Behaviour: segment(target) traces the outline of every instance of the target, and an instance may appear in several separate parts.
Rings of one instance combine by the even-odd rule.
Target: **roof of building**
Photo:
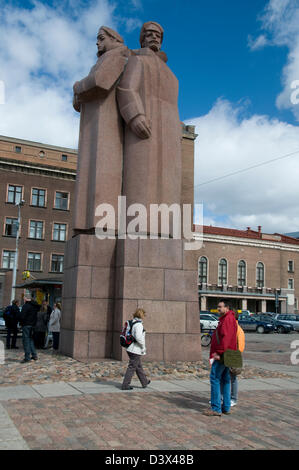
[[[258,231],[253,230],[249,227],[245,230],[230,228],[210,226],[203,225],[203,233],[206,234],[225,236],[240,238],[258,239],[261,240],[275,241],[283,243],[299,245],[299,240],[295,238],[288,235],[276,233],[272,234],[263,233],[261,230],[261,227],[259,227]],[[199,232],[200,230],[199,226],[195,224],[195,232]]]

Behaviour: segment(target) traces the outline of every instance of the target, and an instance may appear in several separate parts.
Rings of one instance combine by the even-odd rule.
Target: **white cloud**
[[[221,226],[230,226],[238,228],[255,227],[262,225],[264,231],[275,232],[288,232],[297,230],[299,226],[298,204],[299,194],[298,175],[299,171],[299,128],[276,119],[271,119],[267,116],[255,115],[248,117],[244,117],[244,106],[233,106],[230,102],[219,99],[209,113],[204,116],[188,120],[189,124],[195,124],[198,136],[196,144],[195,163],[195,203],[203,202],[207,218],[204,223],[214,223]],[[287,154],[298,150],[298,155],[264,165],[260,167],[218,180],[209,184],[196,186],[206,182]]]
[[[84,77],[96,60],[96,34],[100,25],[107,25],[117,30],[120,21],[116,15],[116,4],[109,0],[68,1],[58,2],[52,7],[46,5],[39,1],[34,1],[32,9],[14,7],[0,0],[0,81],[4,80],[6,95],[5,105],[0,105],[0,134],[57,145],[76,147],[78,138],[79,114],[72,110],[72,86],[75,81]],[[138,19],[131,22],[129,18],[121,21],[131,30],[138,25]]]
[[[283,89],[276,99],[276,104],[279,109],[291,109],[296,119],[299,120],[299,104],[294,105],[291,100],[292,90],[291,85],[294,80],[299,80],[299,30],[298,26],[299,22],[299,0],[270,0],[260,18],[264,32],[255,40],[249,35],[249,47],[253,50],[259,49],[267,45],[278,46],[286,46],[289,50],[287,62],[282,71],[282,83]]]

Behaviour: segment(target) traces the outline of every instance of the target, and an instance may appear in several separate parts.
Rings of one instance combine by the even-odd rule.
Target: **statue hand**
[[[131,129],[138,137],[142,139],[146,139],[150,137],[151,135],[151,130],[149,125],[144,115],[138,115],[131,121],[130,125]]]
[[[80,101],[77,94],[74,94],[73,99],[73,106],[76,111],[80,112]]]

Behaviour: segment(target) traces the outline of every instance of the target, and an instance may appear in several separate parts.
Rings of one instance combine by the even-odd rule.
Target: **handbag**
[[[230,372],[234,375],[238,375],[241,373],[243,365],[242,355],[241,351],[237,350],[228,349],[222,354],[220,362],[230,369]],[[219,337],[217,329],[215,331],[218,344],[219,346],[220,342]]]

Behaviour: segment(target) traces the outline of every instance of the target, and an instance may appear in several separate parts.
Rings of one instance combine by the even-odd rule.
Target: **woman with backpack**
[[[145,311],[139,307],[135,312],[133,316],[132,329],[131,333],[135,340],[133,343],[128,346],[127,351],[129,358],[129,363],[123,382],[122,386],[122,390],[131,390],[134,388],[130,384],[135,371],[139,379],[143,388],[146,388],[150,382],[147,378],[143,369],[141,361],[141,357],[146,354],[145,339],[145,331],[143,327],[143,320],[145,316]]]
[[[36,349],[44,349],[45,345],[45,341],[46,333],[47,329],[48,317],[47,311],[43,308],[42,304],[41,308],[37,314],[37,320],[36,324],[34,328],[34,334],[33,336],[34,342]]]

